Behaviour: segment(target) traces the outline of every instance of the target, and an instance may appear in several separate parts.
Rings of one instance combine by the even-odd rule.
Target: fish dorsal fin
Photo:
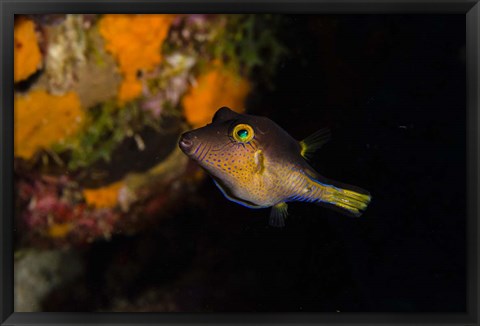
[[[300,153],[304,158],[309,159],[313,153],[314,153],[330,140],[331,136],[330,128],[322,128],[304,139],[304,140],[300,141],[299,143],[301,147],[301,151]]]

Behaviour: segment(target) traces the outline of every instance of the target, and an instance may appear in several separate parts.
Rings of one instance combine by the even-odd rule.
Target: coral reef
[[[15,127],[14,148],[15,156],[21,157],[29,159],[41,148],[47,148],[56,143],[63,143],[71,136],[78,132],[81,128],[85,117],[85,113],[81,107],[80,100],[77,94],[73,92],[66,93],[65,95],[57,96],[52,95],[43,90],[37,90],[24,94],[15,94],[14,107]]]
[[[63,247],[82,246],[100,238],[109,239],[114,233],[133,233],[146,227],[153,221],[168,215],[169,211],[173,210],[186,194],[199,179],[197,175],[185,176],[185,170],[177,167],[187,167],[187,158],[176,148],[168,158],[144,173],[130,173],[121,181],[95,189],[83,188],[69,176],[63,175],[59,177],[33,173],[19,166],[21,162],[17,162],[16,175],[17,208],[21,210],[17,224],[23,236],[22,240],[23,244],[34,244],[44,247],[59,246]]]
[[[162,58],[161,51],[161,47],[166,37],[174,17],[173,15],[121,15],[105,15],[99,23],[99,30],[106,43],[105,47],[117,60],[124,79],[120,86],[119,99],[122,103],[133,99],[140,95],[142,90],[142,85],[137,76],[142,73],[150,71],[161,62]]]
[[[14,81],[17,82],[22,81],[26,79],[40,68],[42,63],[42,55],[39,47],[37,35],[35,29],[35,25],[33,21],[22,17],[15,21],[14,32]]]
[[[21,241],[25,244],[35,244],[41,247],[59,246],[64,247],[86,244],[98,238],[110,238],[113,231],[113,227],[120,216],[117,212],[105,209],[94,210],[86,204],[77,183],[67,176],[55,177],[30,173],[24,172],[17,172],[16,178],[17,204],[19,208],[24,207],[18,215],[17,225],[23,236]]]
[[[184,109],[184,115],[189,124],[196,127],[202,126],[209,122],[216,110],[220,107],[227,106],[238,112],[244,112],[244,101],[251,88],[250,83],[245,79],[229,69],[218,63],[213,63],[209,69],[205,73],[198,77],[198,79],[183,98],[182,102]]]
[[[248,75],[264,62],[260,52],[278,53],[278,43],[266,40],[259,28],[272,18],[266,14],[261,20],[249,15],[139,15],[38,15],[18,16],[15,22],[15,81],[23,81],[44,65],[39,77],[15,93],[15,142],[17,202],[17,221],[24,233],[20,239],[22,245],[53,245],[66,246],[86,244],[97,239],[108,239],[117,232],[140,230],[153,217],[167,216],[169,208],[180,202],[187,184],[196,184],[202,177],[202,173],[189,166],[188,160],[177,148],[176,141],[182,130],[206,124],[219,106],[229,106],[240,112],[245,111],[245,101],[253,86]],[[143,157],[151,162],[128,166],[123,153]]]
[[[91,23],[82,16],[69,14],[63,22],[64,23],[51,27],[45,27],[48,41],[47,51],[45,57],[45,76],[48,81],[48,90],[55,95],[62,95],[73,88],[78,81],[78,72],[85,68],[87,61],[87,37],[86,35]]]
[[[185,93],[189,86],[189,81],[192,77],[192,70],[198,60],[193,56],[184,54],[180,52],[174,52],[165,56],[164,65],[157,71],[150,74],[145,74],[143,78],[148,86],[143,88],[143,94],[145,98],[141,104],[141,108],[145,111],[150,113],[155,119],[159,119],[166,111],[175,112],[172,108],[176,108],[181,98]]]
[[[245,102],[255,85],[251,78],[255,68],[255,78],[263,74],[261,67],[271,60],[261,54],[277,53],[270,48],[278,46],[261,38],[260,22],[271,18],[254,19],[252,15],[177,15],[155,14],[121,15],[114,14],[98,15],[59,14],[55,15],[21,15],[15,18],[15,77],[16,87],[14,97],[15,132],[14,154],[15,190],[15,221],[18,232],[15,245],[18,254],[33,249],[26,260],[18,260],[19,275],[15,294],[19,311],[38,311],[49,305],[47,296],[60,297],[58,286],[71,279],[69,272],[47,284],[36,275],[30,276],[40,284],[29,303],[26,297],[26,288],[22,283],[32,265],[34,255],[52,262],[50,267],[39,264],[40,273],[62,273],[57,261],[63,259],[68,263],[70,258],[56,251],[50,256],[50,250],[87,250],[99,242],[109,243],[122,236],[136,236],[171,219],[180,210],[187,199],[195,201],[195,192],[204,177],[203,172],[180,151],[177,145],[179,135],[186,130],[206,124],[220,106],[230,106],[239,112],[245,112]],[[147,290],[142,300],[155,309],[171,311],[180,307],[161,303],[171,297],[150,297]]]
[[[86,203],[91,206],[98,208],[111,208],[116,206],[118,202],[118,197],[119,191],[122,187],[122,182],[118,182],[96,189],[90,189],[84,188],[83,193]]]
[[[66,15],[60,23],[43,25],[42,31],[44,35],[46,52],[44,70],[34,88],[42,88],[48,90],[50,94],[62,95],[70,91],[76,92],[79,96],[83,108],[89,108],[114,98],[117,94],[117,89],[121,80],[121,76],[115,69],[115,59],[108,54],[104,47],[103,40],[96,27],[97,15]],[[44,20],[35,16],[40,23]]]

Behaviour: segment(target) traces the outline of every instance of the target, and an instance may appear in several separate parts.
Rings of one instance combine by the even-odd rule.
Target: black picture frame
[[[478,325],[479,292],[478,271],[478,240],[479,196],[478,190],[479,178],[479,141],[480,45],[480,4],[478,0],[433,0],[429,1],[401,0],[392,1],[314,0],[258,0],[254,1],[230,0],[153,0],[147,1],[125,0],[80,1],[52,0],[27,1],[21,0],[0,0],[1,23],[0,30],[2,43],[0,59],[1,72],[0,93],[1,102],[0,135],[0,182],[1,186],[0,249],[0,324],[8,325],[62,324],[66,325],[95,324],[123,325],[146,324],[173,324],[177,325],[196,324],[202,325],[281,324],[285,325],[304,324],[325,324],[348,325],[352,324],[419,325],[431,324],[454,325]],[[458,314],[444,313],[407,314],[371,313],[264,313],[248,314],[146,313],[142,314],[124,313],[15,313],[13,303],[13,133],[13,30],[15,14],[77,13],[148,13],[152,12],[171,13],[323,13],[372,13],[376,14],[395,13],[465,13],[466,29],[467,107],[468,114],[467,127],[467,178],[468,196],[467,245],[467,312]]]

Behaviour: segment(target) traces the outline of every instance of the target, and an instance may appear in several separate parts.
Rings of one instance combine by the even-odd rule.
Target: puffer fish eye
[[[244,143],[246,143],[252,140],[254,136],[254,131],[252,127],[250,125],[246,124],[239,124],[237,125],[236,125],[233,131],[233,137],[236,141]]]

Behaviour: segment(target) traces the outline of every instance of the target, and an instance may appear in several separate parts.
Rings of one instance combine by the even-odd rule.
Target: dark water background
[[[281,63],[274,81],[274,91],[261,84],[247,102],[249,113],[269,116],[298,140],[326,125],[332,129],[332,140],[314,157],[313,166],[324,176],[365,188],[371,192],[373,201],[361,219],[348,218],[318,206],[301,203],[290,203],[286,229],[268,227],[268,210],[251,210],[225,200],[209,178],[202,184],[197,197],[189,200],[180,214],[146,233],[133,237],[118,236],[110,242],[96,244],[86,255],[88,262],[86,278],[67,297],[57,292],[50,302],[61,299],[66,310],[111,309],[113,297],[124,297],[144,309],[157,310],[156,299],[145,299],[146,293],[156,293],[162,302],[171,301],[180,311],[291,311],[456,312],[465,311],[466,281],[465,243],[466,211],[465,15],[346,15],[342,16],[287,16],[280,34],[291,55]]]

